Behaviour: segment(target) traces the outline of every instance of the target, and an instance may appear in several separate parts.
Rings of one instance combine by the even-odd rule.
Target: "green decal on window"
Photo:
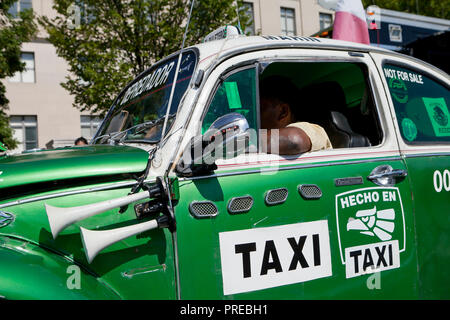
[[[422,99],[424,103],[429,117],[435,133],[435,136],[438,137],[450,136],[450,115],[444,98],[429,98],[423,97]]]
[[[402,131],[404,136],[408,141],[412,141],[416,139],[417,135],[417,128],[415,124],[412,120],[408,118],[404,118],[401,123],[402,127]]]
[[[392,96],[397,102],[402,103],[406,103],[408,100],[408,90],[406,85],[404,81],[400,79],[399,79],[391,78],[393,79],[389,79],[388,84],[389,85]]]
[[[240,109],[242,108],[241,101],[237,84],[237,82],[226,82],[224,83],[227,97],[229,106],[229,109]]]

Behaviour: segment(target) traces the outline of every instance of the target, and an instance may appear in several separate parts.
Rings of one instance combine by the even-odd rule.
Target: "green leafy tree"
[[[191,1],[179,0],[88,0],[81,1],[64,0],[54,0],[54,8],[60,15],[52,20],[41,16],[39,22],[48,32],[50,41],[57,49],[57,53],[68,62],[70,72],[62,86],[74,96],[74,106],[80,109],[102,114],[108,110],[114,98],[127,83],[158,60],[167,55],[180,49],[190,8]],[[196,0],[185,45],[197,43],[207,34],[222,25],[236,23],[237,19],[235,0]],[[241,24],[245,24],[248,18],[243,10],[242,0],[239,0]]]
[[[34,21],[32,10],[25,10],[16,18],[12,17],[8,10],[16,0],[0,0],[0,80],[12,76],[17,72],[23,71],[25,65],[20,60],[21,51],[20,50],[22,43],[30,40],[36,32],[36,25]],[[9,149],[13,149],[17,146],[17,142],[13,138],[12,131],[9,124],[9,119],[6,113],[9,102],[6,96],[6,89],[4,84],[0,81],[0,142],[3,142]]]
[[[405,12],[429,16],[446,19],[450,19],[450,1],[446,0],[362,0],[364,7],[372,5],[376,5],[382,8]]]

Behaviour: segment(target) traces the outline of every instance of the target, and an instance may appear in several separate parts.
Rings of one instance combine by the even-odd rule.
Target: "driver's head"
[[[264,129],[278,129],[286,127],[290,123],[295,122],[295,116],[292,109],[296,107],[297,88],[288,78],[281,76],[269,76],[261,81],[260,88],[261,121],[261,127]]]
[[[87,145],[88,143],[88,142],[84,137],[80,137],[76,139],[74,143],[77,146]]]

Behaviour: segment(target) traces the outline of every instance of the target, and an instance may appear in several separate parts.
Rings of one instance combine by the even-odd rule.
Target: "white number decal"
[[[443,174],[443,182],[445,191],[450,191],[450,171],[446,169]]]
[[[450,171],[446,168],[442,174],[439,170],[435,170],[434,174],[433,175],[433,184],[436,192],[441,192],[443,188],[446,191],[450,191]]]

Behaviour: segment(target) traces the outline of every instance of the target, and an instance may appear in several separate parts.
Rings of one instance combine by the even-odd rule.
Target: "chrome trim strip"
[[[359,177],[350,177],[338,178],[334,179],[335,185],[336,187],[343,186],[359,185],[363,184],[363,177],[361,176],[357,176]]]
[[[3,208],[21,204],[44,200],[49,199],[65,196],[79,194],[92,192],[109,190],[123,187],[132,186],[138,183],[135,180],[130,182],[125,182],[117,183],[105,186],[88,188],[79,190],[69,191],[52,194],[47,195],[28,198],[0,204],[0,209]],[[147,183],[151,182],[155,182],[155,180],[146,180],[143,182]]]
[[[450,156],[450,152],[445,153],[445,152],[441,153],[427,153],[419,154],[421,153],[411,154],[403,153],[404,157],[407,158],[424,157],[441,156]]]
[[[4,227],[10,224],[15,221],[15,216],[12,214],[8,212],[2,211],[0,211],[0,228]]]
[[[180,283],[179,264],[178,245],[177,234],[176,229],[172,234],[172,239],[174,255],[174,263],[176,279],[176,290],[177,300],[181,300],[181,288]]]
[[[217,173],[206,176],[192,177],[185,177],[179,178],[179,181],[190,181],[210,178],[223,177],[245,174],[250,174],[266,172],[280,171],[298,169],[321,167],[339,165],[366,163],[382,161],[397,161],[403,159],[399,156],[388,158],[375,158],[362,160],[358,160],[338,162],[325,163],[313,164],[299,165],[282,167],[272,168],[265,168],[250,170],[231,172]]]

